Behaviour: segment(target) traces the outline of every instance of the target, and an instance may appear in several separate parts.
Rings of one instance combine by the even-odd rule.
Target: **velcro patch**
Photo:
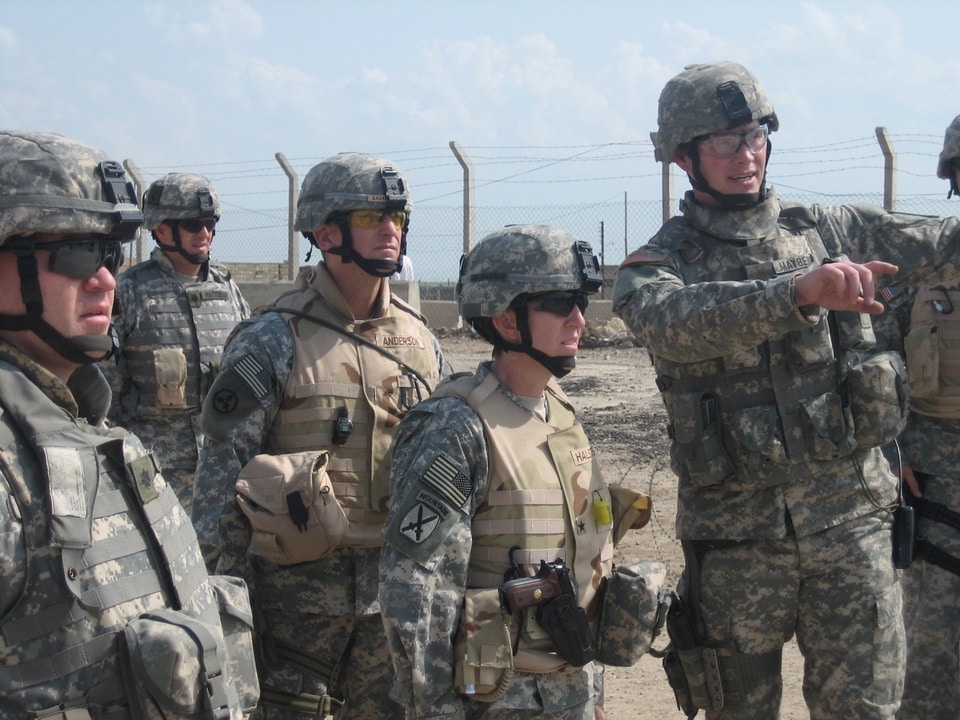
[[[461,508],[465,505],[471,489],[471,481],[449,457],[441,454],[436,457],[420,478],[424,485],[433,490],[440,495],[441,499],[453,508]]]
[[[234,366],[233,370],[237,374],[258,400],[262,400],[270,392],[271,378],[260,362],[250,353],[240,358]]]
[[[654,264],[664,262],[667,258],[667,254],[660,250],[654,250],[646,247],[642,247],[626,257],[621,264],[621,267],[636,264]]]
[[[379,345],[385,348],[400,348],[407,347],[421,349],[424,347],[420,337],[416,336],[386,335],[381,335],[377,337]]]

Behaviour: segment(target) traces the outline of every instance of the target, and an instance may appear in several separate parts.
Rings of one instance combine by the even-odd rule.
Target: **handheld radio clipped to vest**
[[[339,407],[336,421],[334,421],[331,440],[332,444],[340,446],[344,445],[347,441],[353,430],[353,424],[349,417],[347,407]]]

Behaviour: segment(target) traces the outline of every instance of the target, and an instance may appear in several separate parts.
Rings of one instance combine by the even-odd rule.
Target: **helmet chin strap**
[[[112,334],[102,335],[94,334],[66,337],[42,318],[43,306],[39,283],[36,257],[31,250],[29,254],[19,254],[17,260],[21,289],[21,296],[28,312],[21,315],[0,314],[0,329],[11,331],[32,331],[51,348],[68,361],[81,365],[91,364],[109,358],[116,352],[118,345],[116,337]],[[91,352],[101,353],[94,357],[87,353]]]
[[[202,265],[208,262],[210,258],[209,253],[189,253],[183,247],[180,232],[180,227],[174,223],[171,227],[174,244],[174,249],[157,243],[165,253],[176,252],[186,259],[192,264],[197,265]]]
[[[525,302],[516,308],[516,313],[518,328],[520,332],[521,342],[517,344],[503,342],[502,344],[505,349],[526,354],[541,364],[555,377],[559,379],[567,375],[576,367],[576,356],[550,356],[532,346],[532,338],[529,328],[528,308]]]
[[[701,170],[699,153],[695,149],[690,155],[694,171],[690,182],[694,189],[710,195],[723,208],[727,210],[739,210],[748,209],[763,202],[766,196],[766,170],[772,151],[772,145],[768,138],[767,143],[767,154],[760,186],[758,193],[723,194],[713,189],[703,175]]]
[[[331,248],[325,252],[340,256],[343,263],[354,263],[369,275],[380,278],[384,278],[401,271],[406,247],[406,226],[402,232],[400,253],[396,261],[385,259],[369,259],[362,256],[354,250],[348,219],[342,218],[335,221],[341,232],[341,247]]]

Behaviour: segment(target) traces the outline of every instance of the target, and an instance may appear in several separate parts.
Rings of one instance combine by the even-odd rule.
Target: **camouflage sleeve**
[[[111,406],[108,415],[113,425],[121,425],[119,401],[122,394],[124,379],[127,375],[123,347],[128,344],[130,335],[135,324],[138,310],[135,283],[128,271],[118,278],[115,293],[112,323],[112,329],[119,345],[116,355],[100,363],[100,368],[110,384],[112,395]]]
[[[817,323],[819,312],[809,313],[797,307],[793,276],[782,276],[766,281],[755,280],[706,282],[686,285],[680,272],[674,267],[666,250],[647,245],[646,250],[627,258],[618,271],[613,297],[613,310],[630,328],[641,345],[656,355],[677,362],[696,362],[751,349],[770,339],[780,337],[793,330]]]
[[[430,333],[431,339],[437,359],[441,379],[447,377],[453,373],[453,369],[452,367],[445,357],[440,343],[437,337],[431,332]]]
[[[251,309],[249,305],[236,282],[231,279],[229,281],[229,287],[233,300],[234,306],[238,309],[241,319],[246,319],[250,317]]]
[[[856,262],[880,260],[899,265],[900,271],[894,275],[882,275],[877,277],[878,288],[893,285],[931,285],[943,282],[956,282],[960,275],[960,217],[943,218],[888,212],[874,205],[848,205],[833,207],[811,206],[822,236],[828,249],[845,254]]]
[[[273,312],[242,322],[231,337],[224,351],[221,368],[205,400],[199,421],[205,435],[195,476],[192,518],[209,571],[244,576],[243,562],[250,539],[249,524],[234,500],[234,483],[241,468],[255,455],[264,452],[267,435],[276,415],[293,362],[293,338],[281,317]]]
[[[380,597],[382,616],[396,672],[392,696],[407,708],[408,717],[433,718],[464,718],[462,699],[453,689],[453,643],[463,599],[472,544],[471,520],[479,499],[485,491],[488,469],[486,446],[479,418],[465,403],[453,397],[427,400],[401,422],[395,437],[391,482],[391,507],[385,527],[380,567]]]

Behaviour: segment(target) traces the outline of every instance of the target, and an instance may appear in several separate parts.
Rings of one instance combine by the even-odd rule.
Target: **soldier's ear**
[[[491,321],[495,329],[499,334],[502,339],[512,344],[519,344],[521,339],[515,311],[511,310],[507,310],[492,317]]]

